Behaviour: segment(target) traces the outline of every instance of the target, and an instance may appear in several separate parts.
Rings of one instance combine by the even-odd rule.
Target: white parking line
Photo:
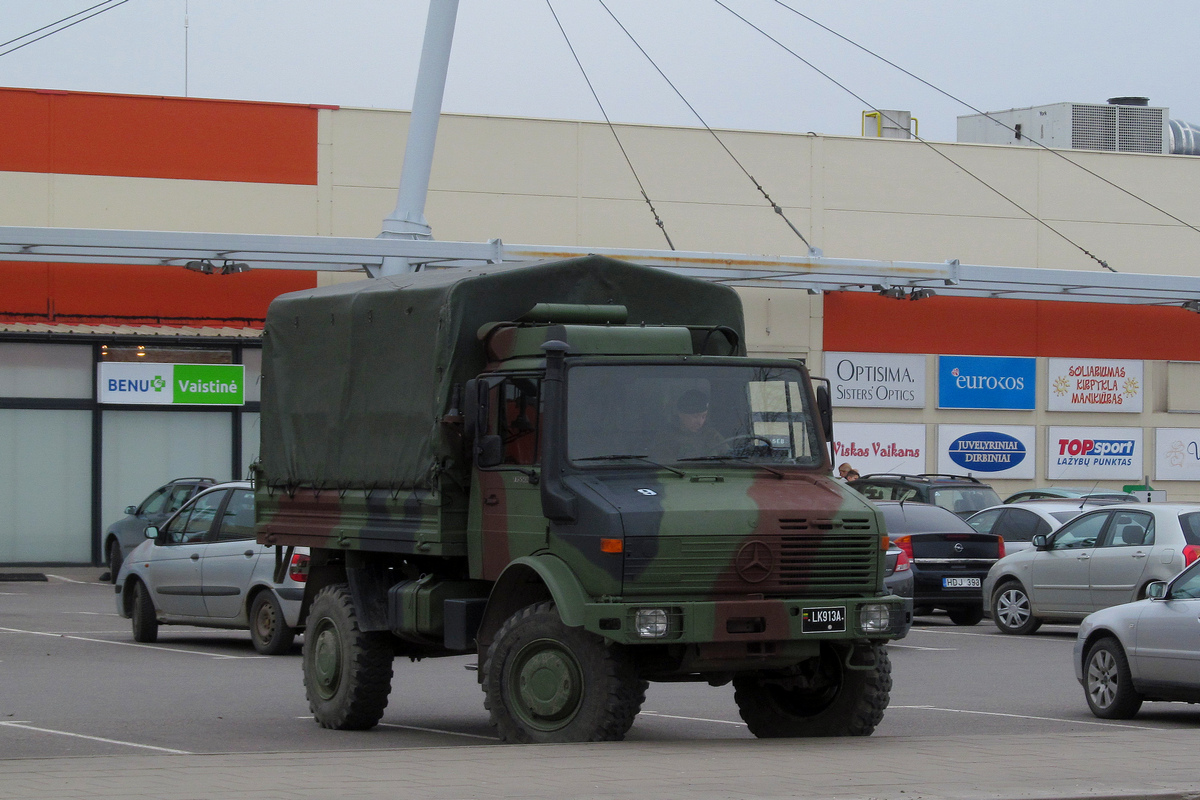
[[[957,651],[959,648],[949,648],[927,647],[912,645],[897,644],[890,642],[888,644],[888,649],[893,648],[910,649],[924,651]]]
[[[45,733],[78,738],[110,744],[146,749],[172,754],[190,755],[194,753],[186,751],[112,739],[38,727],[29,724],[25,722],[5,721],[0,722],[0,726],[4,726]]]
[[[0,632],[9,632],[69,639],[81,641],[150,649],[152,650],[185,654],[206,656],[217,660],[245,660],[270,658],[270,656],[257,655],[253,656],[239,656],[159,646],[159,645],[117,641],[50,632],[33,631],[0,627]]]
[[[1015,639],[1012,635],[997,632],[993,633],[981,633],[968,631],[948,630],[933,628],[920,627],[914,626],[909,633],[921,632],[926,633],[934,633],[948,635],[969,636],[991,638],[999,638],[1009,640]],[[1062,642],[1063,638],[1059,637],[1044,637],[1030,635],[1020,637],[1022,641]]]
[[[456,736],[493,741],[499,741],[498,737],[482,735],[416,726],[403,725],[391,723],[382,723],[377,723],[377,727],[391,728],[424,732]],[[310,715],[296,717],[295,719],[306,720],[312,720],[315,718]]]
[[[1161,728],[1100,721],[1057,718],[971,710],[945,708],[925,705],[905,706],[893,706],[888,709],[924,710],[948,713],[968,714],[1040,721],[1050,721],[1074,724],[1102,726],[1157,731],[1161,731]]]
[[[116,612],[104,612],[82,611],[65,611],[59,613],[99,616],[103,616],[120,617]]]
[[[696,721],[732,725],[742,727],[746,727],[745,722],[705,718],[700,718],[667,714],[650,711],[642,711],[641,714],[657,717],[690,721]]]
[[[70,583],[79,584],[92,584],[96,582],[92,581],[81,581],[47,573],[47,577]]]

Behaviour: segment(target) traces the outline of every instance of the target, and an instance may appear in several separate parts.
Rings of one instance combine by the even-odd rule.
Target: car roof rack
[[[981,481],[974,477],[969,475],[959,475],[939,473],[906,474],[900,473],[872,473],[867,475],[861,476],[861,479],[874,478],[892,478],[912,480],[917,479],[927,480],[934,479],[944,479],[965,481],[982,485]]]
[[[169,482],[174,483],[188,481],[206,481],[216,484],[218,481],[210,477],[196,476],[190,476],[188,477],[182,477],[173,479]]]

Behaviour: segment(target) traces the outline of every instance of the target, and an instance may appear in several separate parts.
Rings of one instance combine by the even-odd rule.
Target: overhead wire
[[[82,10],[35,30],[0,44],[0,49],[45,30],[57,26],[66,21],[99,8],[100,10],[50,31],[38,37],[25,42],[9,49],[0,51],[0,57],[4,56],[56,34],[108,11],[112,10],[130,1],[128,0],[104,0],[106,1]]]
[[[932,143],[914,134],[913,138],[920,142],[931,150],[1030,218],[1071,245],[1105,269],[1116,272],[1106,261],[1100,258],[1030,211],[940,150]],[[877,108],[848,87],[784,44],[760,27],[729,7],[723,0],[712,0],[719,6],[797,59],[842,90],[883,117],[887,114]],[[897,123],[890,117],[885,117],[893,124]]]
[[[865,53],[892,67],[951,100],[999,125],[1014,134],[1019,133],[1016,129],[958,97],[851,39],[811,17],[779,0],[771,0],[776,4],[819,27]],[[1022,134],[1023,138],[1027,139],[1034,145],[1041,148],[1132,198],[1159,212],[1182,225],[1200,233],[1200,228],[1182,219],[1148,200],[1125,188],[1072,159],[1060,150],[1049,147],[1034,137]]]
[[[708,132],[754,185],[774,210],[784,221],[792,231],[811,251],[813,247],[787,216],[781,206],[773,200],[757,179],[752,175],[676,86],[620,20],[616,16],[603,0],[598,0],[599,3],[614,21],[699,121]]]
[[[550,0],[546,0],[547,5],[596,103],[604,117],[605,121],[636,181],[642,196],[649,208],[657,225],[663,234],[671,250],[676,250],[663,222],[647,193],[643,184],[625,148],[576,51]]]

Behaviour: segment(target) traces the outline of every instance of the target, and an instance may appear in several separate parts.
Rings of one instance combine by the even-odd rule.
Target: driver
[[[707,424],[709,403],[709,397],[699,390],[689,390],[681,395],[676,404],[676,421],[671,429],[660,432],[654,440],[652,451],[659,459],[672,460],[718,454],[725,439],[715,428]]]

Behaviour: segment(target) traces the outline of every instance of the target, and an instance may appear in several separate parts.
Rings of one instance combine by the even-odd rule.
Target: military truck
[[[367,729],[379,722],[388,701],[395,659],[471,655],[493,724],[505,742],[620,740],[633,724],[650,681],[732,682],[741,715],[756,736],[869,735],[882,718],[892,683],[884,642],[906,632],[904,601],[881,590],[887,540],[878,513],[859,494],[830,478],[828,394],[797,361],[747,358],[740,299],[727,287],[599,256],[523,266],[441,269],[284,294],[270,305],[264,333],[260,460],[255,467],[258,541],[279,547],[277,563],[287,565],[287,549],[303,545],[311,552],[304,601],[303,673],[308,701],[318,724],[333,729]]]

